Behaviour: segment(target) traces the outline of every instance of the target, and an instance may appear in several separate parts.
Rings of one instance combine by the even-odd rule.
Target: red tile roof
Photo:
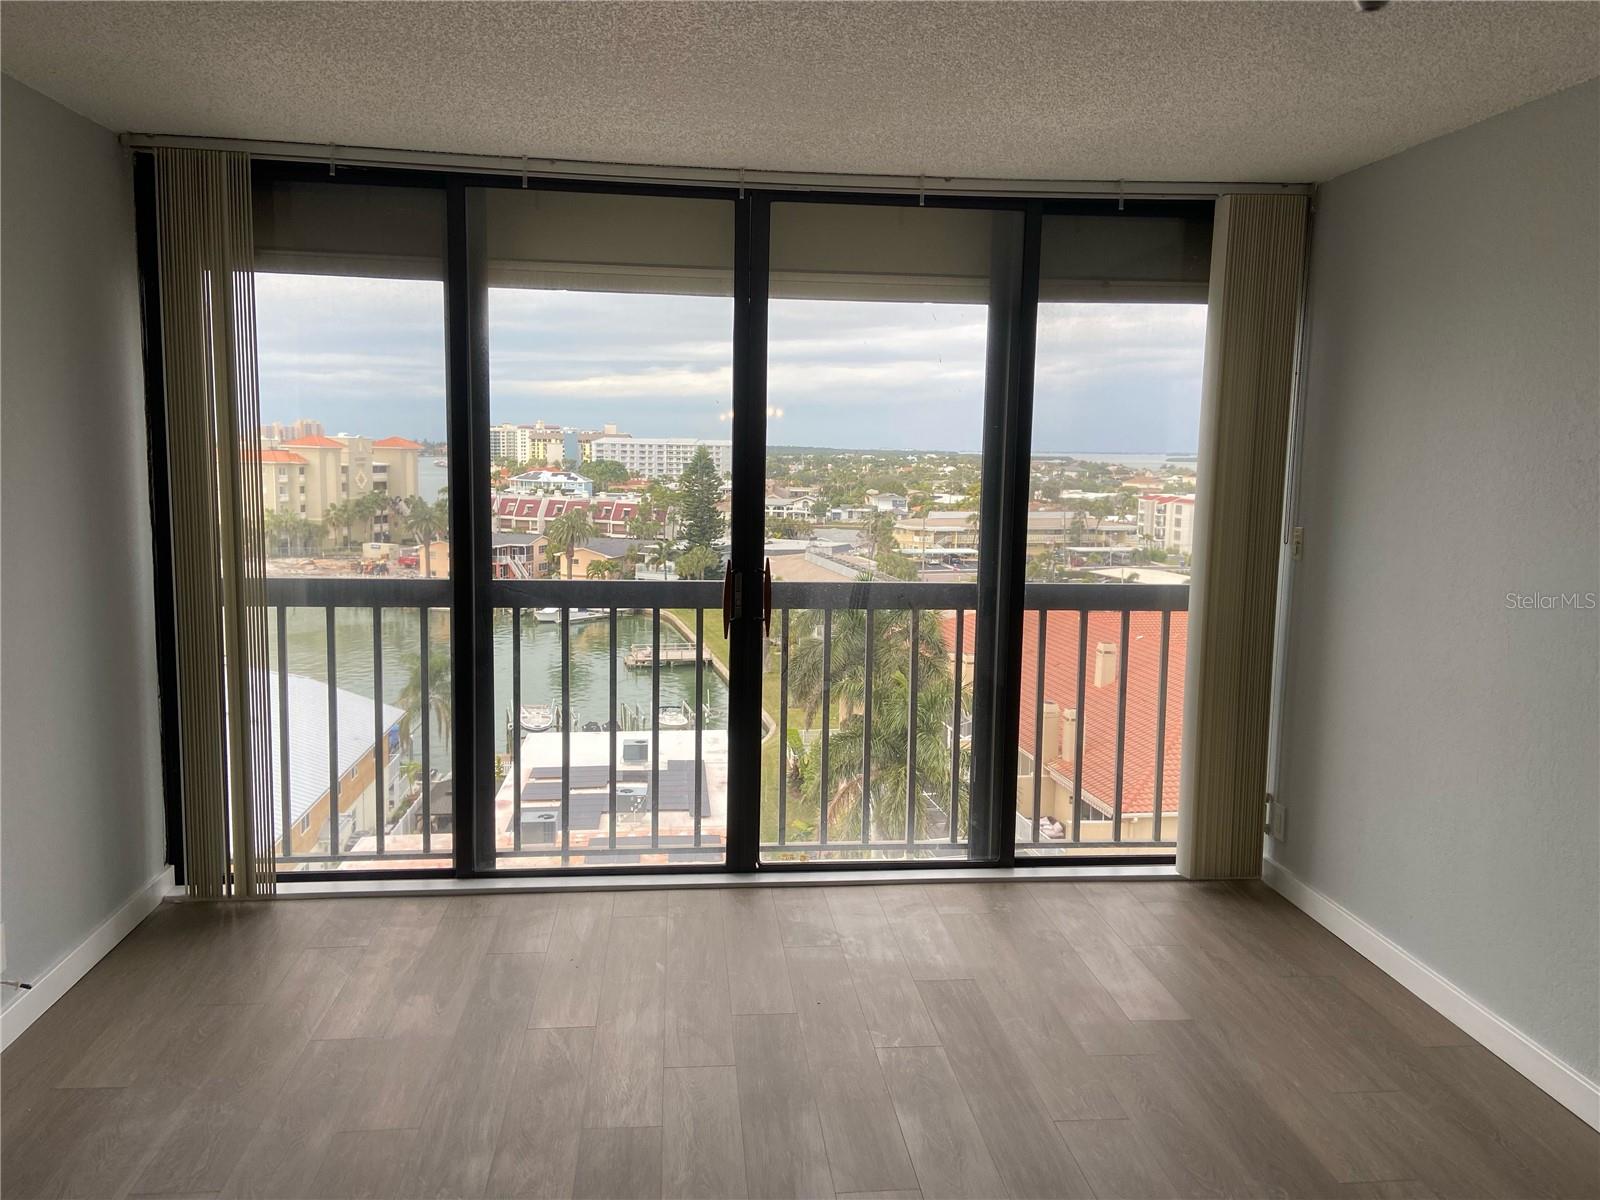
[[[389,448],[411,450],[424,450],[424,445],[403,437],[393,436],[373,441],[374,448]]]
[[[289,451],[277,449],[262,449],[259,454],[259,461],[263,463],[290,464],[306,465],[307,461],[304,457]]]
[[[1161,614],[1152,612],[1130,613],[1122,810],[1126,814],[1148,814],[1154,811],[1160,671]],[[1096,653],[1101,644],[1120,652],[1121,615],[1115,612],[1090,612],[1088,627],[1089,656],[1085,672],[1083,748],[1083,793],[1085,801],[1109,814],[1115,809],[1118,678],[1115,672],[1096,685]],[[1177,809],[1187,642],[1187,612],[1171,613],[1162,777],[1162,812],[1169,815]],[[1047,615],[1043,697],[1065,714],[1076,708],[1079,620],[1077,612],[1054,612]],[[1022,715],[1019,732],[1019,748],[1031,755],[1035,752],[1039,612],[1028,611],[1023,623]],[[1069,739],[1046,765],[1053,775],[1070,787],[1074,776],[1075,745]],[[974,645],[974,617],[966,614],[965,646]],[[954,617],[944,618],[947,645],[954,645]]]
[[[314,435],[281,443],[282,447],[343,449],[344,444],[330,437],[320,435]]]

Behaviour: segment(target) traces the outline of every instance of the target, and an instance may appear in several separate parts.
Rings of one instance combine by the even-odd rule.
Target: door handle
[[[730,636],[732,622],[734,614],[734,572],[730,561],[725,569],[722,592],[722,615],[724,640]]]
[[[763,576],[763,590],[762,594],[764,631],[765,635],[770,637],[772,620],[772,574],[770,558],[765,561]]]

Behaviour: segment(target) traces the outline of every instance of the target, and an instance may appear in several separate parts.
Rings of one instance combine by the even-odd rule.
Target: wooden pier
[[[693,665],[696,661],[696,647],[686,643],[665,644],[660,647],[659,664],[653,646],[648,643],[637,643],[629,646],[624,656],[624,663],[628,668],[645,669],[661,666]],[[708,664],[713,660],[709,649],[704,648],[700,652],[700,659]]]

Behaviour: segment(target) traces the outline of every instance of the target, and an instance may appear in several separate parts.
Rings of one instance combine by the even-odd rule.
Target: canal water
[[[570,624],[570,706],[573,728],[580,730],[587,721],[606,722],[609,711],[609,622],[604,618]],[[420,692],[419,613],[415,610],[385,610],[383,617],[382,668],[384,702],[401,707]],[[521,704],[560,705],[561,625],[537,622],[531,611],[524,611],[521,638]],[[370,609],[339,609],[335,611],[335,674],[338,688],[370,699],[374,693],[372,614]],[[652,699],[650,670],[628,668],[622,659],[631,645],[651,643],[652,625],[649,614],[618,613],[616,656],[618,710],[633,709],[648,720]],[[326,682],[327,663],[324,609],[289,608],[286,620],[288,670]],[[513,633],[509,612],[498,611],[493,625],[496,747],[505,752],[513,705]],[[693,663],[660,669],[660,704],[692,704],[695,684]],[[727,688],[721,677],[708,665],[703,673],[705,728],[726,728]],[[437,660],[449,647],[449,615],[434,611],[429,628],[430,657]],[[431,733],[433,768],[445,769],[446,714],[435,711]],[[661,633],[662,646],[687,641],[663,614]],[[276,629],[272,623],[273,667],[277,665]],[[705,617],[709,624],[721,615],[713,611]]]

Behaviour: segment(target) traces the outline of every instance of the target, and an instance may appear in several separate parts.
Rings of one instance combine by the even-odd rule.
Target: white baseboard
[[[168,866],[139,890],[81,943],[0,1013],[0,1049],[8,1046],[150,914],[173,887],[173,868]]]
[[[1572,1112],[1600,1131],[1600,1083],[1588,1078],[1345,907],[1304,882],[1286,868],[1269,858],[1263,861],[1263,880],[1295,905]]]

